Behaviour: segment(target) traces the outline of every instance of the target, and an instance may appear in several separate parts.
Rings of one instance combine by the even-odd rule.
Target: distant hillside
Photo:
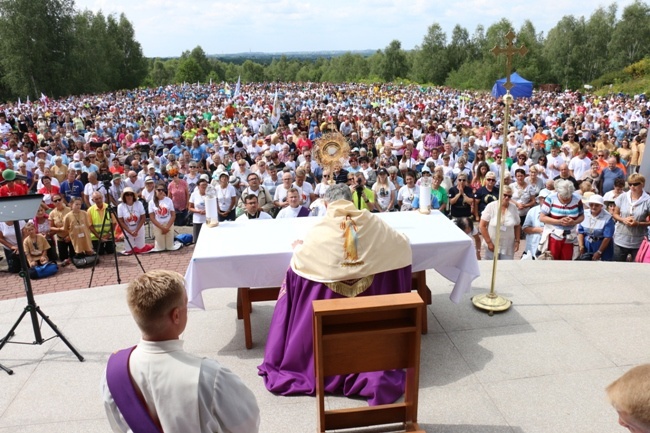
[[[624,68],[624,69],[611,72],[604,75],[591,82],[595,94],[603,96],[612,93],[621,93],[633,95],[645,93],[646,94],[650,93],[650,58],[646,58]]]
[[[231,63],[240,64],[247,60],[250,60],[262,64],[269,64],[274,58],[278,59],[283,56],[290,60],[314,60],[320,58],[324,58],[328,59],[341,56],[347,53],[357,54],[368,58],[378,50],[360,50],[354,51],[332,50],[330,51],[308,51],[267,53],[261,52],[246,52],[226,54],[208,54],[207,57],[211,58],[215,58],[222,61]]]

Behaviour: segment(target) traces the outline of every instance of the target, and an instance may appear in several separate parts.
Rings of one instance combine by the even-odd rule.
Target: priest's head
[[[330,186],[324,196],[324,201],[326,205],[329,203],[339,200],[343,200],[352,201],[352,194],[350,190],[350,187],[345,184],[336,184]]]

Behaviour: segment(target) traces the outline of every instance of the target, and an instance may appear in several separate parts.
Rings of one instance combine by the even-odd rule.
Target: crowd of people
[[[498,253],[504,260],[522,252],[528,257],[546,256],[555,259],[634,260],[643,241],[647,242],[650,211],[650,197],[645,191],[645,178],[638,173],[645,148],[650,106],[644,95],[599,97],[577,92],[554,93],[536,92],[531,99],[515,99],[509,124],[503,124],[503,101],[483,93],[466,93],[444,88],[421,88],[416,86],[302,83],[257,83],[243,86],[235,95],[224,85],[182,85],[0,106],[0,168],[14,170],[16,178],[3,180],[0,196],[43,193],[42,211],[31,222],[48,259],[67,265],[74,256],[113,252],[112,231],[128,239],[126,254],[177,249],[174,226],[191,225],[195,242],[206,219],[206,193],[216,193],[219,220],[315,216],[324,214],[323,197],[331,182],[349,184],[356,207],[374,212],[412,211],[420,208],[419,185],[430,177],[432,188],[431,207],[447,214],[476,239],[477,256],[492,257],[497,229],[502,235]],[[350,146],[349,157],[330,169],[318,164],[314,145],[326,133],[340,133]],[[11,226],[2,222],[0,237],[11,270],[16,270],[16,241]],[[151,224],[155,239],[154,246],[145,243],[144,224]],[[503,160],[506,168],[504,185],[499,184]],[[503,215],[501,227],[495,226],[499,210]],[[503,188],[503,203],[498,203],[499,190]],[[114,214],[105,210],[111,205],[118,209]]]

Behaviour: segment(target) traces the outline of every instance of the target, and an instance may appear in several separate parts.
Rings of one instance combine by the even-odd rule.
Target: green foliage
[[[607,73],[596,79],[591,82],[591,84],[594,88],[598,89],[602,87],[607,86],[611,84],[616,84],[625,82],[630,80],[631,76],[627,73],[621,70],[620,70]]]
[[[504,46],[506,33],[514,29],[512,23],[504,18],[486,27],[479,24],[472,34],[458,23],[448,36],[437,22],[430,25],[419,46],[409,51],[403,51],[400,40],[393,40],[385,48],[371,52],[336,54],[317,58],[316,54],[271,56],[258,53],[217,58],[208,56],[201,46],[183,52],[179,58],[145,60],[140,44],[135,40],[134,29],[124,14],[119,16],[75,10],[74,0],[0,0],[0,98],[39,97],[41,92],[54,97],[70,94],[95,93],[141,86],[157,86],[186,82],[236,82],[239,77],[245,82],[283,81],[338,82],[411,82],[450,86],[462,89],[490,89],[496,79],[503,77],[505,72],[505,56],[496,57],[489,51],[495,46]],[[538,33],[529,19],[517,31],[516,46],[525,45],[529,52],[525,57],[513,56],[513,70],[537,84],[555,83],[567,88],[581,88],[586,82],[598,87],[613,85],[644,88],[650,64],[650,6],[642,0],[636,0],[623,9],[619,20],[616,3],[598,8],[588,17],[565,16],[546,35]]]
[[[455,29],[457,41],[452,41],[457,45],[452,48],[446,48],[446,36],[441,27],[438,23],[429,26],[427,33],[424,38],[422,45],[414,50],[413,59],[412,77],[418,82],[429,83],[442,84],[450,71],[450,54],[456,60],[460,60],[462,54],[460,53],[462,41],[462,31],[459,26]]]
[[[204,72],[200,65],[194,57],[189,56],[182,60],[181,60],[176,71],[175,78],[175,82],[180,83],[193,83],[200,82],[205,76]]]
[[[650,58],[646,58],[627,67],[623,71],[627,74],[634,78],[639,78],[650,75]]]
[[[264,67],[257,63],[247,60],[241,67],[241,77],[243,82],[261,82],[265,81],[265,74]]]
[[[615,94],[622,93],[630,95],[635,95],[643,93],[650,94],[650,75],[636,79],[629,80],[622,82],[618,82],[611,85],[604,86],[594,92],[594,94],[601,96],[606,96],[610,94]]]
[[[622,14],[621,20],[616,23],[608,48],[611,54],[611,65],[612,69],[619,69],[624,67],[641,59],[650,54],[650,6],[643,2],[637,0],[625,8]]]
[[[401,47],[401,42],[393,39],[384,51],[384,55],[380,67],[380,76],[387,82],[393,81],[397,77],[405,77],[408,72],[408,65],[406,55]]]
[[[0,63],[4,72],[3,81],[14,94],[40,96],[40,91],[48,91],[56,95],[68,93],[72,87],[67,72],[74,41],[74,4],[72,0],[2,0],[0,4]]]
[[[113,15],[105,16],[100,12],[95,14],[87,10],[81,12],[75,11],[73,0],[0,0],[0,68],[3,72],[0,95],[3,99],[30,96],[35,99],[42,93],[56,97],[73,94],[102,92],[139,86],[147,75],[150,67],[143,55],[140,44],[136,41],[132,25],[123,14],[118,17]]]

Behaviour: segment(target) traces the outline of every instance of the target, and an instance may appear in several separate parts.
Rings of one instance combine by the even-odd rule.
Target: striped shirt
[[[580,196],[574,193],[569,203],[567,204],[562,203],[559,198],[557,193],[553,193],[547,197],[541,205],[540,213],[557,220],[567,217],[575,219],[579,218],[584,212],[583,204]],[[552,225],[556,228],[564,230],[570,230],[574,228],[574,226]]]

